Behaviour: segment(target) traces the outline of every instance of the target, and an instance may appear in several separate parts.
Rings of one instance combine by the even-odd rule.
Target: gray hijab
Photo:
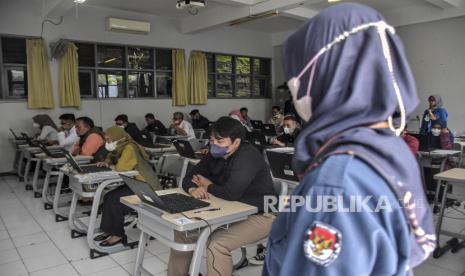
[[[433,97],[435,99],[436,103],[436,108],[442,108],[443,106],[443,102],[441,96],[437,95],[430,95],[428,99],[431,97]]]
[[[49,115],[45,114],[40,114],[35,116],[31,119],[36,123],[39,124],[41,129],[45,126],[49,126],[55,129],[57,129],[57,127],[56,125],[50,117]]]

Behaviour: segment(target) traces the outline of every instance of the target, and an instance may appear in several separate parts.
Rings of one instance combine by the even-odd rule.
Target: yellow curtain
[[[74,43],[69,42],[66,52],[60,61],[59,90],[60,99],[60,103],[61,107],[75,107],[79,108],[81,103],[80,96],[79,78],[78,71],[78,59],[77,48]]]
[[[188,72],[188,84],[189,104],[203,105],[207,104],[208,98],[208,75],[207,58],[205,53],[200,52],[192,51],[190,56]]]
[[[172,87],[172,106],[183,106],[187,105],[187,89],[186,85],[185,62],[185,49],[173,49],[172,52],[173,76]]]
[[[28,108],[54,108],[54,102],[51,82],[51,78],[49,62],[45,44],[43,39],[27,39],[26,43],[27,47],[26,51],[27,55],[27,70],[28,92]]]

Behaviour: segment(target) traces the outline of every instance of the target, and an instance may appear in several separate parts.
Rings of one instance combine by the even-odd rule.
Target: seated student
[[[211,149],[209,154],[190,170],[184,179],[182,185],[183,189],[195,198],[206,199],[210,195],[231,201],[238,201],[258,207],[258,214],[251,216],[245,220],[231,224],[228,229],[217,230],[211,235],[207,249],[207,275],[211,276],[218,275],[232,275],[232,259],[231,252],[243,246],[260,240],[267,237],[275,216],[264,212],[264,196],[276,196],[271,177],[270,170],[259,151],[249,144],[243,142],[245,137],[245,130],[238,121],[228,117],[222,117],[212,125],[212,134],[210,140]],[[171,249],[167,271],[169,276],[187,275],[190,263],[192,252],[182,252]],[[187,235],[183,232],[175,232],[175,242],[192,243],[197,238],[194,233]]]
[[[125,114],[119,114],[114,120],[116,125],[122,128],[131,136],[133,140],[139,144],[143,144],[144,143],[144,139],[141,132],[135,123],[129,122],[128,121],[128,116]]]
[[[454,139],[452,134],[447,127],[446,121],[442,120],[437,120],[432,122],[431,129],[431,133],[428,134],[429,138],[428,136],[429,145],[431,148],[447,150],[451,150],[453,147]]]
[[[278,133],[282,133],[283,128],[283,124],[284,116],[281,111],[281,108],[278,106],[273,106],[272,109],[272,116],[268,121],[269,124],[273,124],[274,125],[276,130]]]
[[[404,130],[401,135],[401,136],[408,146],[414,155],[416,156],[418,152],[419,148],[419,140],[415,137],[411,135],[408,134],[408,131],[406,126]]]
[[[61,125],[60,132],[58,132],[57,137],[58,144],[64,148],[68,151],[71,151],[73,145],[79,141],[79,138],[76,132],[75,122],[75,118],[74,114],[68,113],[64,114],[62,114],[59,118],[61,122]]]
[[[36,137],[38,141],[43,141],[49,145],[55,143],[57,139],[57,127],[56,125],[50,117],[49,115],[45,114],[40,114],[38,115],[37,115],[32,118],[33,124],[33,126],[40,129],[40,131],[37,135]]]
[[[104,166],[108,167],[114,164],[114,169],[119,172],[135,170],[140,173],[135,179],[149,183],[155,191],[162,189],[157,179],[156,175],[147,161],[149,157],[142,146],[138,145],[123,129],[116,126],[113,126],[105,131],[105,136],[106,142],[105,147],[109,153],[104,162],[97,163],[98,166]],[[127,241],[124,231],[124,216],[129,213],[132,209],[121,203],[119,198],[134,194],[127,185],[123,185],[109,192],[104,196],[102,212],[101,229],[104,232],[93,239],[96,241],[101,241],[100,246],[105,247],[112,246],[121,242],[125,244]]]
[[[240,112],[242,116],[242,117],[246,123],[246,124],[248,127],[252,127],[251,120],[251,119],[248,115],[248,109],[246,107],[242,107],[240,110]]]
[[[166,128],[161,121],[157,120],[154,115],[155,114],[149,113],[148,112],[145,116],[145,118],[147,125],[142,131],[153,132],[157,135],[164,135],[168,133]]]
[[[283,123],[283,127],[284,133],[275,138],[272,139],[271,144],[276,145],[278,145],[282,147],[292,147],[294,143],[295,140],[299,134],[301,130],[299,123],[298,123],[296,118],[292,115],[288,115],[284,117]]]
[[[81,117],[76,120],[76,132],[79,137],[79,141],[74,145],[71,151],[71,155],[75,155],[94,156],[94,161],[98,162],[104,160],[106,156],[107,152],[105,149],[105,145],[103,133],[99,129],[94,126],[93,120],[88,117]]]
[[[210,122],[207,118],[201,115],[198,109],[195,109],[191,111],[190,114],[192,121],[192,125],[194,129],[199,129],[208,130]]]
[[[190,139],[195,139],[195,134],[194,130],[192,126],[188,121],[184,120],[184,116],[183,113],[179,112],[175,112],[173,115],[172,123],[170,126],[170,133],[173,135],[187,136],[189,140]]]

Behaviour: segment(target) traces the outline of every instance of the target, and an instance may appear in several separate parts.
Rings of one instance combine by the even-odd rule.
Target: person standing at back
[[[442,98],[438,95],[431,95],[428,99],[429,104],[429,108],[425,110],[422,119],[420,129],[420,134],[430,134],[432,129],[432,122],[434,121],[441,120],[447,124],[448,116],[447,110],[443,106]]]

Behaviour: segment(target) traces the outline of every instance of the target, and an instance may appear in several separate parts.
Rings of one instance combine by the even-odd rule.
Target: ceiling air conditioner
[[[112,31],[121,32],[133,33],[142,34],[148,34],[150,31],[150,23],[148,22],[132,20],[117,18],[116,18],[111,17],[107,18],[107,24],[108,30]]]

